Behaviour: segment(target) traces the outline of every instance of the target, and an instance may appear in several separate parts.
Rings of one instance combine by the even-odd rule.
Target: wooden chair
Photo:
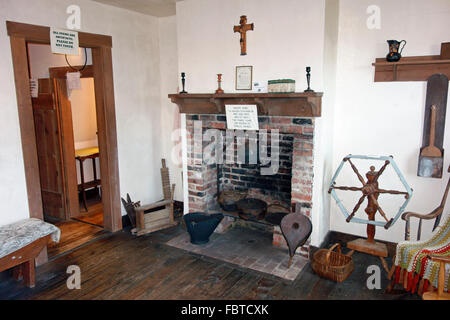
[[[428,268],[432,268],[439,269],[438,292],[424,293],[424,299],[438,298],[447,299],[449,296],[443,293],[445,272],[445,263],[449,263],[448,251],[448,242],[442,241],[442,239],[449,239],[449,228],[450,218],[449,216],[439,230],[440,236],[434,234],[430,240],[420,242],[422,226],[422,220],[427,220],[436,219],[433,227],[433,231],[438,227],[443,213],[450,187],[450,178],[449,178],[442,200],[439,206],[428,214],[422,214],[411,212],[406,212],[402,215],[402,219],[406,221],[405,232],[405,241],[398,244],[396,254],[393,260],[395,261],[388,275],[391,280],[386,292],[390,293],[396,283],[402,283],[406,290],[412,290],[413,294],[418,286],[417,293],[420,294],[425,291],[423,276],[425,272],[423,271],[419,274],[414,272],[414,270],[409,272],[395,263],[401,261],[401,259],[406,259],[406,253],[405,249],[400,249],[403,255],[396,260],[400,247],[404,248],[409,246],[408,255],[411,259],[417,259],[417,263],[421,263]],[[410,240],[410,218],[419,218],[419,223],[416,242]],[[440,251],[440,255],[432,254],[427,254],[428,250]],[[450,165],[447,171],[450,172]],[[414,281],[410,280],[414,276]],[[424,263],[428,260],[427,264]]]
[[[436,219],[432,230],[434,231],[439,224],[444,208],[446,202],[450,187],[450,178],[449,178],[442,200],[439,206],[428,214],[423,214],[411,212],[406,212],[402,214],[402,219],[406,221],[405,230],[405,240],[410,241],[410,219],[413,217],[419,219],[419,223],[417,235],[417,241],[420,241],[422,225],[422,220],[427,220]],[[450,165],[447,171],[450,172]]]
[[[136,228],[132,230],[132,233],[138,235],[138,236],[167,228],[177,225],[177,223],[174,219],[174,202],[173,197],[175,189],[175,184],[172,184],[172,188],[171,188],[169,172],[167,167],[165,159],[162,159],[161,175],[164,200],[153,203],[147,205],[141,206],[139,202],[135,203],[135,208],[134,206],[136,221]],[[155,211],[158,208],[162,208]]]

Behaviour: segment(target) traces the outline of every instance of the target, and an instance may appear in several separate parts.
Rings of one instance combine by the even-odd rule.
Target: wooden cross
[[[239,32],[241,37],[240,36],[241,55],[246,55],[246,32],[252,30],[254,30],[254,25],[253,23],[249,24],[247,24],[247,17],[244,15],[240,17],[240,25],[236,26],[234,26],[234,33]]]

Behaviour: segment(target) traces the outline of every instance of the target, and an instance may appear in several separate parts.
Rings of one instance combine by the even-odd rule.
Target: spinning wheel
[[[374,241],[375,231],[375,226],[381,226],[388,229],[396,222],[410,200],[412,195],[412,189],[409,187],[399,169],[391,156],[387,157],[377,157],[348,155],[342,161],[333,177],[330,185],[329,192],[336,201],[338,206],[346,218],[346,222],[354,222],[367,224],[367,240],[359,239],[349,242],[347,245],[350,249],[378,256],[381,258],[387,257],[387,246]],[[404,195],[405,200],[395,216],[390,219],[381,207],[378,201],[380,194]],[[387,190],[379,187],[378,179],[383,173],[388,165],[391,165],[397,174],[400,181],[407,191]],[[353,171],[362,185],[361,187],[336,186],[336,180],[345,163],[349,163]],[[338,197],[335,190],[354,191],[363,193],[351,212],[346,209]],[[366,175],[367,181],[363,178],[354,164],[350,159],[361,159],[383,161],[385,162],[377,172],[375,166],[371,166]],[[368,216],[367,220],[355,217],[355,215],[366,198],[368,202],[365,212]],[[377,211],[383,217],[385,221],[376,221],[375,218]],[[382,258],[383,266],[386,268],[385,262]]]

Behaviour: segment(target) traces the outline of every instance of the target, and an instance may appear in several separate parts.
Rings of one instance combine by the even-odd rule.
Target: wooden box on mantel
[[[181,113],[192,114],[225,114],[225,105],[232,104],[253,104],[257,105],[259,115],[266,116],[284,116],[307,117],[321,117],[321,106],[323,93],[319,92],[308,92],[306,93],[248,93],[202,94],[169,94],[169,97],[173,103],[177,104]]]
[[[375,67],[375,82],[402,81],[426,81],[432,75],[438,73],[444,74],[450,78],[450,59],[441,59],[440,54],[435,56],[425,56],[403,57],[397,62],[387,62],[385,58],[377,58],[375,63],[371,64]]]

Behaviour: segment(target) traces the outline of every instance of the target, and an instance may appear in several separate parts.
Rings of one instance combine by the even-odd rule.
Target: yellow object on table
[[[99,153],[99,148],[97,147],[91,147],[89,148],[85,148],[76,150],[75,152],[75,156],[78,157],[86,157],[94,154]]]

